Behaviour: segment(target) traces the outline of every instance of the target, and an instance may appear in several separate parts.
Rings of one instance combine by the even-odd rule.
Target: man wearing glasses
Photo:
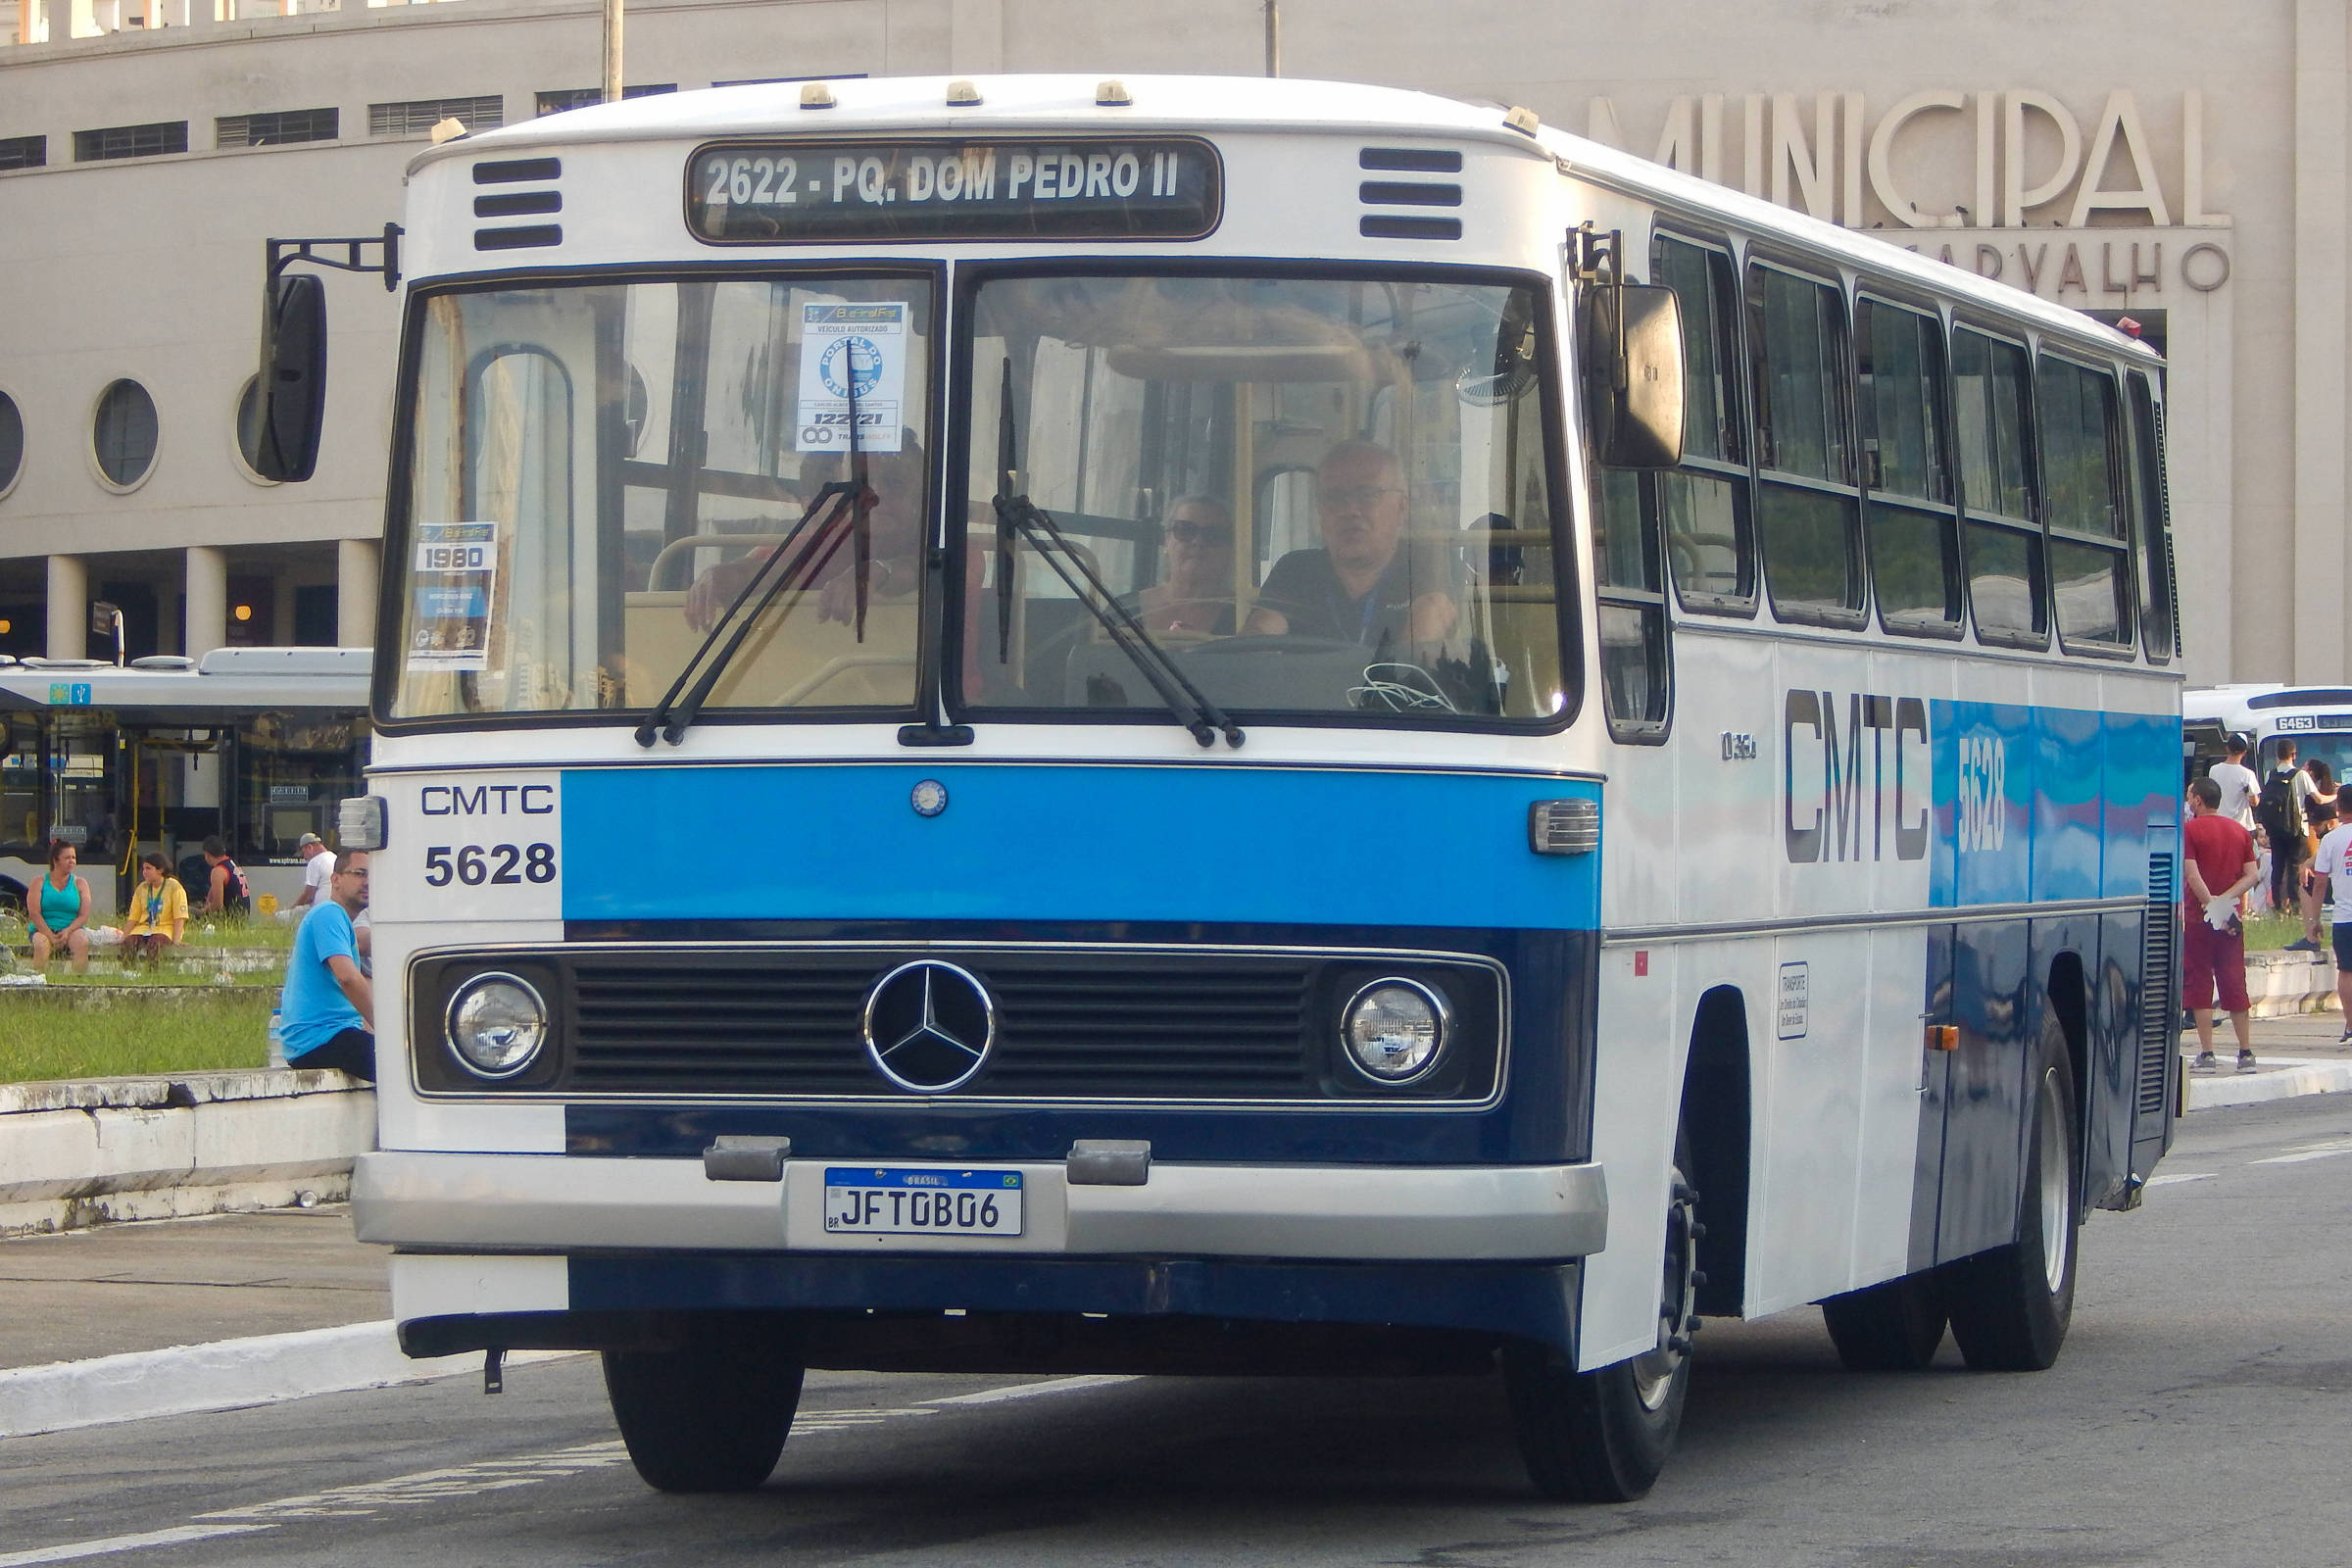
[[[1332,448],[1317,469],[1317,521],[1324,548],[1291,552],[1269,571],[1244,629],[1250,634],[1298,636],[1363,644],[1382,659],[1409,657],[1414,650],[1440,643],[1452,630],[1458,614],[1453,585],[1440,562],[1415,563],[1414,553],[1401,548],[1409,505],[1400,467],[1393,452],[1372,442],[1349,441]]]

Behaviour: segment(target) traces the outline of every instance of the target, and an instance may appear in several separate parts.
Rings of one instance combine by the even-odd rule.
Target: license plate
[[[1018,1171],[936,1168],[833,1167],[825,1174],[825,1227],[828,1233],[851,1234],[1020,1236],[1023,1230],[1022,1176]]]

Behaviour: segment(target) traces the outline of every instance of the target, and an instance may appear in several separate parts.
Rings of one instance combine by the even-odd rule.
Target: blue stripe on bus
[[[2180,818],[2181,730],[2178,717],[1939,700],[1930,704],[1936,819],[1930,901],[1936,906],[2145,895],[2148,855],[2171,843]]]
[[[563,779],[565,920],[762,919],[940,919],[1246,922],[1588,930],[1597,928],[1599,855],[1539,856],[1529,849],[1528,808],[1543,799],[1598,798],[1597,785],[1540,776],[1270,766],[956,763],[934,762],[578,769]],[[909,805],[914,785],[928,779],[946,786],[947,808],[927,819]]]

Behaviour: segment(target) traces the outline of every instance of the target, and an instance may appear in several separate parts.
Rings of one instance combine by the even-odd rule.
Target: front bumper
[[[1153,1164],[1143,1186],[1072,1185],[1061,1162],[992,1161],[989,1168],[1019,1169],[1026,1193],[1026,1232],[1018,1238],[828,1235],[823,1224],[823,1176],[828,1160],[787,1160],[781,1183],[710,1180],[700,1160],[388,1152],[360,1155],[352,1185],[358,1238],[410,1250],[563,1254],[598,1251],[818,1253],[978,1258],[994,1255],[1492,1263],[1567,1261],[1602,1250],[1607,1235],[1607,1186],[1599,1164],[1454,1167],[1258,1166]]]

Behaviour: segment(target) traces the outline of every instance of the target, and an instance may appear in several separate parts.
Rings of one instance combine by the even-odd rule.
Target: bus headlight
[[[446,1014],[447,1037],[462,1062],[474,1074],[489,1079],[505,1079],[520,1073],[534,1061],[549,1038],[548,1010],[537,989],[513,974],[493,972],[476,976],[465,982],[450,999]]]
[[[1367,1076],[1383,1084],[1406,1084],[1430,1071],[1442,1054],[1450,1020],[1448,1008],[1440,994],[1418,982],[1389,977],[1359,989],[1343,1011],[1342,1035],[1353,1061]]]

